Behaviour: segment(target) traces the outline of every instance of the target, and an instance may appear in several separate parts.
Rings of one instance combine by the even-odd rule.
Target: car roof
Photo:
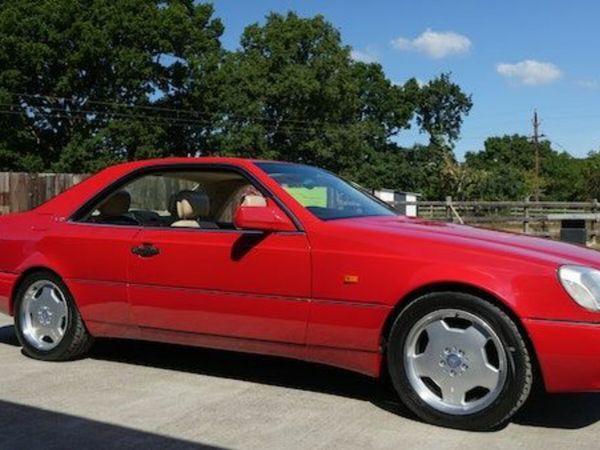
[[[210,156],[199,156],[197,157],[173,157],[159,158],[140,160],[118,164],[112,167],[117,167],[126,171],[147,167],[167,165],[182,164],[228,164],[246,166],[249,164],[261,162],[267,162],[289,164],[295,164],[290,162],[280,161],[232,157]]]
[[[86,179],[82,182],[70,188],[36,208],[37,212],[69,215],[77,209],[82,203],[98,193],[117,179],[122,177],[139,169],[167,166],[176,166],[188,165],[192,166],[218,164],[223,164],[240,167],[252,170],[253,163],[261,161],[256,159],[227,157],[201,156],[199,157],[174,157],[150,159],[128,162],[110,166]]]

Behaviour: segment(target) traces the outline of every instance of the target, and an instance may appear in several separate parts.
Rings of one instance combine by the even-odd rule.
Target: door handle
[[[157,255],[161,252],[158,248],[149,243],[145,243],[140,246],[135,246],[131,248],[132,253],[138,256],[147,258],[148,257],[152,257]]]

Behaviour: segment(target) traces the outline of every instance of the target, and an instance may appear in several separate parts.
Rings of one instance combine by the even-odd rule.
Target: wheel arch
[[[472,284],[461,282],[438,282],[425,285],[417,288],[404,295],[396,304],[386,319],[383,326],[380,339],[383,358],[381,362],[381,374],[387,374],[387,359],[385,355],[387,351],[387,342],[394,323],[402,311],[414,301],[424,295],[437,292],[451,292],[471,294],[480,298],[490,303],[499,308],[511,318],[521,333],[529,351],[532,356],[534,371],[534,381],[536,376],[539,377],[540,386],[545,388],[545,383],[544,378],[535,348],[527,330],[523,323],[508,301],[499,297],[488,290]]]
[[[17,293],[24,281],[30,276],[36,273],[50,273],[62,280],[64,283],[64,278],[58,273],[54,270],[46,266],[40,265],[37,265],[30,267],[20,273],[13,286],[10,297],[9,304],[9,310],[11,315],[14,315],[14,307]]]

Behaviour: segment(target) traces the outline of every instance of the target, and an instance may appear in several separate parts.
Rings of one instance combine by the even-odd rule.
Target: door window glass
[[[243,176],[236,172],[223,170],[213,171],[168,171],[143,175],[104,197],[83,220],[87,222],[104,224],[159,227],[215,229],[234,229],[233,218],[236,210],[248,196],[262,196],[259,190],[255,187]]]

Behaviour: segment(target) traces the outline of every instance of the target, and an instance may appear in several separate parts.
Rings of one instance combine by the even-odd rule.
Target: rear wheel
[[[387,353],[389,369],[393,384],[404,403],[417,415],[428,422],[448,427],[477,430],[494,428],[503,424],[519,409],[528,397],[532,383],[532,369],[531,358],[526,344],[516,324],[500,309],[486,301],[473,295],[453,292],[439,292],[425,295],[411,303],[397,318],[391,331]]]
[[[20,285],[15,297],[15,327],[17,336],[26,354],[31,357],[42,360],[57,361],[75,359],[82,356],[92,345],[93,339],[87,331],[77,309],[73,298],[66,286],[59,277],[49,272],[38,272],[26,277]]]

